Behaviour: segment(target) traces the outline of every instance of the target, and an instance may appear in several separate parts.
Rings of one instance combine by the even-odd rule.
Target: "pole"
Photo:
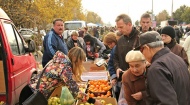
[[[154,16],[153,11],[153,0],[152,1],[152,18],[151,16],[152,20],[152,27],[154,27],[153,24],[154,26],[153,21],[154,23],[154,18],[153,14]]]
[[[173,0],[172,0],[172,4],[171,11],[171,20],[173,20]]]
[[[153,18],[153,0],[152,1],[152,20]]]

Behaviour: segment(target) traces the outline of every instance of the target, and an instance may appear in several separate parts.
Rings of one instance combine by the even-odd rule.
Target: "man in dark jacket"
[[[175,32],[175,38],[178,44],[180,44],[180,38],[182,38],[182,32],[180,30],[177,26],[177,25],[174,26]]]
[[[138,46],[138,36],[140,32],[135,28],[132,26],[132,22],[130,17],[129,16],[125,14],[120,14],[116,19],[116,25],[118,30],[122,35],[119,39],[116,45],[114,54],[113,63],[114,61],[114,66],[116,73],[117,79],[118,81],[116,87],[118,88],[114,89],[117,91],[116,96],[116,98],[118,98],[117,96],[119,96],[121,84],[121,80],[123,72],[129,68],[129,64],[125,61],[125,57],[128,52]]]
[[[129,67],[128,63],[126,63],[125,58],[126,54],[131,50],[135,48],[137,45],[138,47],[138,39],[139,31],[135,29],[132,25],[132,23],[131,19],[128,15],[124,14],[119,15],[116,19],[116,23],[118,31],[124,36],[119,37],[121,38],[119,39],[115,49],[114,60],[115,64],[114,64],[116,72],[116,74],[118,78],[120,77],[121,79],[121,76],[119,76],[119,73],[124,71],[128,69]]]
[[[66,44],[64,40],[63,39],[62,32],[63,34],[64,28],[64,24],[62,19],[57,19],[53,21],[53,27],[50,31],[45,37],[43,43],[44,51],[42,59],[42,63],[43,67],[53,58],[53,56],[58,50],[62,52],[67,55],[68,51],[67,45]]]
[[[141,45],[135,49],[140,49],[140,50],[145,57],[147,61],[151,63],[151,64],[148,70],[147,77],[147,89],[146,89],[148,97],[146,99],[146,104],[149,105],[190,105],[190,76],[188,72],[188,69],[183,59],[180,57],[171,52],[169,48],[165,47],[160,35],[156,32],[155,31],[151,31],[142,34],[139,39],[140,44]]]

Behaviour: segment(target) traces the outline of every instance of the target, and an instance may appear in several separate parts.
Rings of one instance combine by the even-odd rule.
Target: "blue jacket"
[[[111,50],[110,54],[110,58],[108,62],[108,70],[111,77],[111,80],[115,78],[116,78],[116,71],[114,67],[114,60],[113,62],[114,54],[116,46],[113,46],[115,47]]]
[[[42,59],[42,63],[43,67],[52,59],[54,54],[55,54],[55,52],[59,50],[60,51],[64,53],[66,56],[68,53],[68,49],[66,44],[62,38],[58,35],[55,33],[54,29],[51,29],[49,33],[45,36],[43,43],[44,51]]]

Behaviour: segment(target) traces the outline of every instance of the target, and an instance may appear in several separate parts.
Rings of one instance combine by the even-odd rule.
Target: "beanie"
[[[125,58],[126,62],[130,62],[141,61],[145,60],[145,58],[143,54],[139,51],[135,50],[132,50],[127,53]]]
[[[173,39],[175,38],[175,31],[173,27],[169,26],[165,26],[165,28],[164,26],[161,32],[161,34],[165,34],[169,36]]]

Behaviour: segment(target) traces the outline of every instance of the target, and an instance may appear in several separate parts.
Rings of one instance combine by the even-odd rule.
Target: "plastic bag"
[[[62,89],[61,93],[60,100],[61,105],[72,105],[75,101],[75,100],[69,90],[66,86],[63,86]]]
[[[122,84],[119,97],[118,101],[118,105],[128,105],[126,99],[125,100],[124,96],[125,92],[124,94],[124,89],[122,88],[124,88],[123,84]]]

